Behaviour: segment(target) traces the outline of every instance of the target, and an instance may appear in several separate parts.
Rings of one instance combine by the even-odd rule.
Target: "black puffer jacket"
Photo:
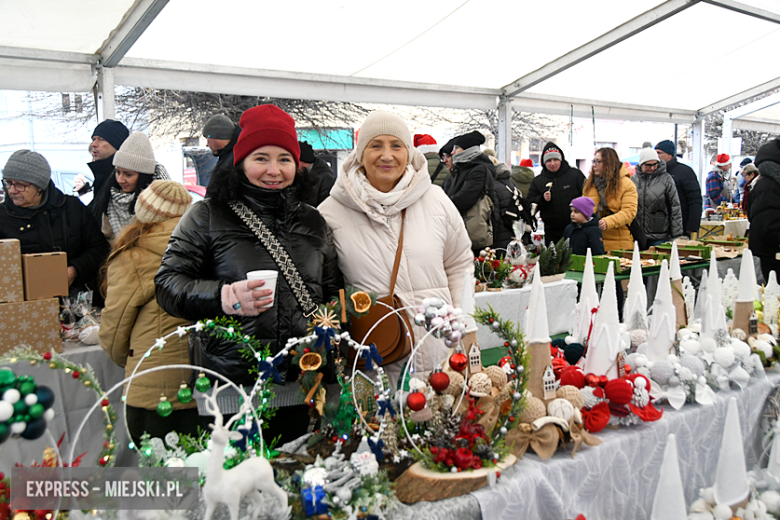
[[[602,232],[599,228],[599,218],[595,216],[588,221],[582,224],[570,223],[564,231],[563,237],[569,239],[569,244],[574,254],[581,255],[586,255],[589,247],[592,255],[601,255],[605,254]]]
[[[494,238],[493,249],[505,249],[508,244],[514,237],[514,232],[512,228],[513,222],[521,219],[513,196],[515,189],[519,193],[515,184],[511,179],[511,171],[505,163],[499,163],[495,165],[496,171],[496,175],[494,181],[494,188],[498,202],[498,211],[499,215],[498,224],[494,232]]]
[[[105,183],[109,180],[114,173],[113,159],[115,155],[111,155],[110,157],[88,163],[87,164],[93,174],[94,180],[91,188],[94,194],[97,194]],[[90,189],[88,182],[79,192],[79,194],[87,193]],[[95,199],[93,198],[89,205],[90,207],[92,205]]]
[[[494,238],[493,244],[497,244],[495,240],[498,223],[498,211],[499,203],[493,182],[487,183],[488,174],[491,179],[495,179],[496,173],[495,167],[489,159],[483,154],[479,154],[469,162],[463,163],[456,163],[454,167],[454,174],[451,181],[445,185],[448,191],[446,192],[462,216],[478,202],[485,190],[486,183],[489,186],[489,194],[494,204],[493,228]]]
[[[775,261],[775,255],[780,252],[780,196],[780,140],[774,140],[760,147],[755,162],[761,174],[750,192],[749,218],[750,222],[750,248],[753,255]]]
[[[306,194],[301,196],[301,201],[310,205],[316,207],[329,196],[336,179],[330,166],[322,158],[315,158],[314,162],[306,171],[303,176],[308,186]]]
[[[648,241],[671,240],[683,235],[683,229],[681,208],[676,186],[673,178],[667,173],[664,161],[659,160],[659,165],[654,173],[644,173],[640,171],[641,166],[637,166],[637,173],[631,178],[637,189],[638,202],[636,219],[646,234]]]
[[[50,180],[47,190],[43,193],[47,200],[41,207],[34,209],[16,207],[6,193],[6,198],[0,209],[0,238],[5,239],[15,238],[20,240],[22,254],[63,251],[67,253],[68,266],[74,267],[78,274],[71,288],[83,291],[87,286],[97,292],[97,278],[98,272],[108,255],[110,247],[89,210],[78,198],[64,195]]]
[[[684,232],[688,234],[699,231],[699,227],[701,219],[703,202],[701,185],[694,171],[688,166],[679,162],[674,156],[666,165],[666,170],[673,178],[675,182],[678,194],[682,214],[683,228]]]
[[[174,231],[155,279],[157,300],[160,306],[171,315],[193,321],[222,316],[221,289],[223,285],[246,279],[246,273],[256,270],[278,270],[276,263],[256,236],[226,204],[213,197],[192,205]],[[315,303],[324,303],[337,294],[342,282],[331,234],[324,220],[315,208],[298,201],[296,185],[282,190],[268,190],[244,184],[242,188],[244,202],[259,216],[289,253]],[[279,274],[273,307],[255,317],[236,317],[245,333],[270,344],[271,352],[276,353],[284,346],[288,338],[305,335],[308,321],[284,277]],[[251,384],[255,379],[246,371],[254,362],[243,359],[235,343],[204,336],[192,339],[194,363],[219,372],[238,384]]]
[[[562,159],[560,167],[557,172],[550,172],[544,164],[542,172],[532,180],[526,197],[529,203],[536,203],[544,223],[545,242],[557,242],[562,238],[564,229],[571,222],[569,205],[573,199],[582,196],[585,177],[582,171],[569,165],[561,150]],[[552,199],[548,202],[544,200],[544,193],[548,190],[547,183],[552,183],[550,189]],[[546,143],[542,155],[551,147],[559,148],[553,143]]]

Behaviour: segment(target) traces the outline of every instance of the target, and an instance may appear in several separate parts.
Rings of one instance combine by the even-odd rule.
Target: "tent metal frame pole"
[[[703,189],[705,179],[703,170],[704,168],[704,142],[703,142],[705,130],[704,125],[704,118],[699,118],[692,124],[693,130],[692,157],[693,163],[693,169],[699,180],[700,185]]]
[[[98,69],[98,76],[96,84],[96,89],[97,95],[96,102],[98,120],[103,121],[106,119],[115,119],[115,93],[114,70],[113,68],[102,67]]]
[[[116,67],[129,50],[167,4],[169,0],[138,0],[135,6],[126,15],[112,35],[104,42],[98,53],[104,67]]]
[[[512,108],[506,97],[501,96],[498,106],[498,129],[497,156],[499,161],[511,166],[512,136]]]

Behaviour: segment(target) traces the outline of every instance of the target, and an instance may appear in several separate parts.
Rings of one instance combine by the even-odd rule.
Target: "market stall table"
[[[562,280],[545,284],[545,294],[550,334],[554,335],[568,332],[577,297],[577,282],[570,280]],[[520,289],[505,289],[499,292],[480,292],[475,294],[475,305],[480,308],[487,309],[489,305],[505,319],[518,323],[522,327],[524,323],[526,310],[530,297],[531,288],[530,284]],[[487,327],[478,323],[478,341],[482,349],[489,349],[503,345],[503,341]]]
[[[734,220],[716,221],[702,220],[700,223],[700,229],[698,233],[698,239],[713,238],[730,235],[734,237],[745,237],[749,228],[749,223],[748,219],[732,219]]]

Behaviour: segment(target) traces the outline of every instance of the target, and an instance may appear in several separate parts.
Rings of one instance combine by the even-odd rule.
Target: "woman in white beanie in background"
[[[99,336],[102,347],[116,364],[125,368],[125,373],[128,378],[140,361],[144,361],[138,371],[158,366],[184,363],[188,363],[188,338],[168,342],[163,349],[154,349],[148,358],[143,356],[160,338],[182,326],[190,325],[189,321],[173,317],[160,308],[155,297],[154,277],[158,270],[172,232],[191,203],[191,197],[182,185],[174,181],[156,180],[139,195],[134,207],[135,219],[116,238],[106,264],[107,274],[102,285],[106,295]],[[127,421],[134,443],[139,446],[144,432],[161,439],[169,432],[196,434],[198,415],[194,400],[178,399],[177,394],[189,376],[190,371],[170,369],[134,378],[127,397]],[[172,405],[170,416],[162,417],[168,405],[162,404],[160,414],[157,409],[163,398]]]
[[[403,227],[403,245],[394,293],[404,306],[419,306],[424,298],[437,297],[456,307],[460,306],[466,273],[473,273],[471,243],[459,212],[444,192],[431,184],[425,156],[413,146],[411,134],[405,122],[399,116],[383,111],[375,111],[368,116],[361,127],[356,148],[345,160],[330,196],[318,208],[332,231],[345,284],[373,292],[380,298],[388,294],[400,234]],[[431,336],[426,341],[413,365],[416,372],[428,372],[447,357],[448,351],[441,340]],[[394,389],[406,359],[384,367]],[[413,325],[416,340],[426,335],[424,329]],[[407,312],[411,323],[417,310]],[[475,341],[475,332],[467,336]],[[473,281],[467,290],[473,290]]]
[[[151,143],[146,135],[140,132],[133,132],[124,142],[114,156],[113,163],[115,169],[114,176],[104,184],[96,195],[91,208],[96,220],[101,224],[101,228],[105,236],[110,240],[119,235],[123,228],[132,222],[135,205],[139,194],[151,184],[154,179],[169,179],[167,172],[155,159]]]

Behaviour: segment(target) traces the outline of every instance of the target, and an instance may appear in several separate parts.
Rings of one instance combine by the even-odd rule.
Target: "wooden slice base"
[[[460,496],[484,487],[488,483],[487,476],[490,472],[502,471],[514,464],[518,459],[510,453],[506,458],[499,462],[495,468],[484,468],[477,470],[454,473],[442,473],[429,470],[422,467],[421,463],[417,462],[404,472],[395,482],[395,495],[403,503],[410,504],[422,501],[433,501]]]

